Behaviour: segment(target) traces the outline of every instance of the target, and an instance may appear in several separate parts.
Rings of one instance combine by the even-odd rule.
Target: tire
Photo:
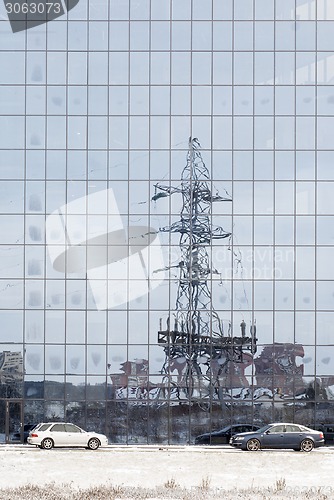
[[[246,449],[249,451],[256,451],[260,450],[261,446],[261,445],[258,439],[252,438],[253,439],[249,439],[246,444]]]
[[[310,439],[305,439],[301,442],[300,447],[300,451],[306,452],[310,452],[311,451],[314,449],[314,442]]]
[[[98,449],[100,445],[100,441],[96,438],[91,438],[88,442],[88,448],[91,450],[96,450]]]
[[[53,448],[54,444],[53,440],[50,438],[46,438],[42,441],[41,446],[42,448],[48,450]]]

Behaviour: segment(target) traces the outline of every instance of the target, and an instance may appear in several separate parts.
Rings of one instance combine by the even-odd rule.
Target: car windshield
[[[272,425],[267,425],[263,427],[258,429],[259,430],[254,431],[258,433],[262,433],[264,432],[272,427]]]

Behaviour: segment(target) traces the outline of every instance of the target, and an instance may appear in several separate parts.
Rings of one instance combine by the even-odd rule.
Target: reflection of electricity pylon
[[[211,269],[206,247],[211,245],[213,240],[230,237],[231,233],[227,232],[220,226],[212,226],[211,219],[212,202],[231,201],[230,196],[222,197],[218,193],[212,194],[209,184],[209,172],[203,161],[198,140],[190,138],[186,165],[182,172],[181,185],[176,187],[155,184],[156,192],[152,199],[157,200],[161,197],[177,193],[182,195],[183,203],[179,220],[166,227],[160,228],[161,232],[180,233],[181,260],[177,266],[179,270],[179,282],[177,294],[174,326],[172,330],[168,318],[167,329],[163,332],[161,324],[157,342],[164,345],[166,360],[163,370],[167,374],[177,359],[180,366],[184,362],[184,372],[178,378],[178,385],[182,384],[188,395],[194,395],[196,384],[200,390],[201,378],[212,378],[213,370],[218,378],[223,367],[230,361],[241,362],[244,349],[254,353],[256,348],[255,328],[253,328],[250,338],[246,336],[244,322],[242,323],[241,336],[237,337],[231,335],[230,328],[225,336],[222,322],[212,305],[211,294],[208,284],[208,276],[216,271]],[[220,360],[218,372],[210,367],[213,360]],[[206,367],[203,375],[200,364],[204,361]],[[216,380],[210,381],[216,386]]]

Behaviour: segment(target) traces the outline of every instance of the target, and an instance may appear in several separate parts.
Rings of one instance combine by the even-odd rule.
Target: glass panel
[[[44,373],[44,347],[41,345],[26,345],[25,352],[25,370],[27,374],[32,374],[32,375]]]
[[[66,373],[71,375],[78,374],[85,374],[86,370],[85,355],[85,346],[81,345],[70,345],[66,347]]]
[[[255,26],[255,50],[274,50],[274,22],[266,22],[256,23]]]
[[[234,52],[234,83],[237,85],[243,85],[252,84],[253,78],[253,57],[252,53],[244,52]]]
[[[70,409],[73,405],[73,409],[74,415],[77,408],[78,415],[78,419],[80,412],[80,406],[75,403],[81,400],[85,400],[86,396],[86,389],[85,376],[81,375],[82,376],[74,375],[66,375],[65,394],[66,400],[71,402],[68,406]],[[76,418],[74,421],[80,425],[83,425]]]
[[[264,52],[255,52],[254,82],[255,84],[262,85],[268,85],[274,83],[274,54],[269,52],[268,53]],[[276,62],[276,71],[279,69]]]
[[[236,21],[234,24],[234,50],[253,50],[253,22],[240,22]]]
[[[48,375],[44,385],[45,387],[45,398],[48,399],[63,399],[64,397],[64,377],[62,376],[56,376]]]
[[[86,329],[85,322],[85,311],[66,311],[66,343],[73,343],[77,344],[84,343],[86,337],[85,333]]]
[[[25,313],[25,342],[30,343],[39,343],[43,342],[44,338],[44,311],[28,310]]]
[[[225,22],[213,21],[213,50],[232,50],[232,22]]]
[[[295,317],[295,326],[296,324],[295,330],[296,342],[305,345],[311,345],[315,343],[315,330],[316,332],[315,323],[315,312],[304,311],[302,312],[296,312]],[[302,286],[297,283],[297,288]]]
[[[316,326],[317,324],[316,332],[317,330],[317,345],[325,345],[327,346],[334,343],[333,340],[333,311],[327,311],[325,312],[319,312],[317,315]],[[312,343],[313,339],[312,336],[309,340],[309,343]]]
[[[0,257],[2,264],[0,271],[0,278],[19,278],[23,277],[23,246],[10,247],[6,246],[0,246]]]
[[[45,372],[49,374],[53,374],[64,373],[64,357],[65,351],[64,346],[60,345],[45,345]]]
[[[105,374],[107,369],[106,364],[106,350],[105,346],[91,345],[87,347],[87,370],[89,374],[94,375]]]
[[[65,411],[64,406],[64,402],[62,401],[46,401],[45,404],[45,420],[49,421],[56,420],[64,421]]]

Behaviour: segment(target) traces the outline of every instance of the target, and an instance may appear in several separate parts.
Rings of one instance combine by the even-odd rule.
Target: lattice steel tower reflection
[[[160,231],[180,234],[179,244],[181,252],[181,259],[177,266],[172,266],[179,268],[179,278],[173,324],[172,329],[168,318],[166,330],[162,330],[161,324],[157,342],[164,345],[166,356],[163,372],[168,374],[176,358],[180,365],[184,363],[184,373],[180,375],[177,385],[181,384],[187,395],[195,396],[195,387],[197,387],[197,395],[202,397],[203,393],[201,386],[211,384],[217,387],[217,378],[228,362],[241,362],[244,349],[255,353],[256,338],[254,328],[251,337],[246,336],[245,327],[241,328],[241,336],[232,336],[230,325],[227,332],[224,332],[223,324],[212,304],[211,290],[208,281],[210,275],[218,272],[211,267],[208,250],[214,240],[229,238],[232,234],[219,226],[213,226],[211,219],[212,204],[216,202],[232,202],[228,195],[224,197],[211,191],[209,172],[200,154],[200,144],[197,138],[190,138],[186,164],[182,172],[181,183],[178,187],[155,184],[156,192],[152,199],[157,201],[160,197],[178,194],[182,195],[182,206],[179,220],[166,227],[161,227]],[[220,359],[219,370],[212,370],[211,363]]]

